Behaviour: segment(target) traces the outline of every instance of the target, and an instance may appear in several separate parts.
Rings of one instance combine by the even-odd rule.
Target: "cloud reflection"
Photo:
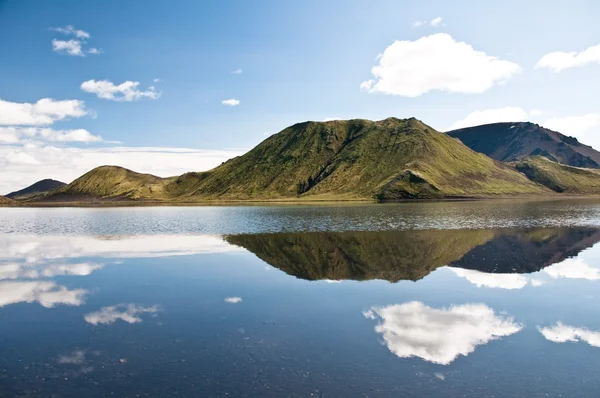
[[[542,271],[554,279],[564,278],[571,279],[577,279],[596,280],[600,279],[600,269],[591,266],[582,258],[569,258],[559,263],[549,266]]]
[[[600,331],[593,331],[583,328],[566,325],[561,322],[557,322],[555,326],[538,328],[540,332],[546,339],[555,343],[576,342],[583,341],[594,347],[600,347]]]
[[[473,270],[448,267],[452,272],[458,276],[466,279],[470,282],[478,287],[498,288],[511,290],[516,289],[520,289],[526,286],[528,282],[528,278],[520,274],[497,274],[489,273]]]
[[[98,311],[89,313],[84,316],[85,321],[93,325],[104,324],[111,324],[119,320],[132,324],[142,322],[140,315],[146,313],[156,313],[161,310],[157,305],[146,307],[131,303],[129,304],[120,304],[112,306],[103,307]]]
[[[79,306],[84,302],[87,291],[83,289],[78,289],[70,290],[51,281],[5,281],[0,283],[0,307],[12,304],[25,302],[30,303],[37,302],[41,305],[47,308],[51,308],[57,305]]]
[[[474,351],[476,346],[485,344],[492,340],[511,335],[521,330],[523,325],[515,323],[513,318],[496,315],[492,309],[483,304],[468,304],[439,309],[433,308],[417,301],[409,303],[379,307],[374,307],[364,313],[365,317],[372,319],[377,319],[381,322],[375,327],[375,331],[382,335],[386,345],[391,352],[402,358],[417,357],[430,362],[443,365],[448,365],[460,355],[466,356]]]

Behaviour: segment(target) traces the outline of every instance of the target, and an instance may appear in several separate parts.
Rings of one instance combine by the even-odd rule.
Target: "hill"
[[[29,200],[38,199],[42,196],[44,196],[49,193],[49,192],[62,187],[66,185],[65,183],[55,180],[51,179],[44,179],[33,184],[21,190],[9,193],[6,197],[17,200]]]
[[[543,185],[559,193],[582,194],[600,194],[600,170],[594,169],[579,168],[565,165],[554,162],[542,156],[533,156],[525,158],[522,162],[517,163],[516,168],[527,176],[531,180]]]
[[[232,159],[206,173],[188,173],[174,180],[167,189],[172,192],[190,199],[226,199],[230,200],[300,198],[309,197],[315,199],[394,199],[464,197],[545,193],[545,189],[533,183],[512,168],[473,151],[457,140],[437,131],[415,119],[388,118],[377,122],[359,119],[346,121],[308,122],[296,124],[268,138],[246,154]]]
[[[323,232],[250,234],[225,236],[225,240],[232,244],[245,248],[267,263],[297,278],[308,280],[363,280],[380,279],[392,282],[421,279],[439,267],[447,265],[452,267],[474,270],[486,273],[532,273],[573,256],[600,241],[600,228],[537,228],[533,229],[396,231],[362,232]]]
[[[117,166],[101,166],[92,170],[70,183],[54,191],[42,200],[49,201],[80,201],[109,199],[114,200],[162,200],[171,199],[163,187],[171,180],[152,175],[139,173]]]
[[[0,206],[9,205],[14,204],[15,202],[15,201],[9,198],[2,196],[0,196]]]
[[[577,167],[600,168],[600,153],[589,146],[582,144],[575,137],[570,137],[529,122],[520,122],[516,123],[496,123],[460,129],[447,132],[447,134],[460,140],[466,145],[475,151],[480,152],[494,159],[502,161],[514,161],[521,160],[530,155],[541,155],[558,162]]]

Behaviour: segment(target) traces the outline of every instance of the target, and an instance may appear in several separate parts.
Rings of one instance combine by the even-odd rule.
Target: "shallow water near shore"
[[[0,397],[209,396],[369,396],[446,396],[595,396],[600,394],[600,307],[597,303],[600,275],[600,201],[588,200],[534,202],[497,201],[308,206],[162,207],[87,209],[0,208]]]

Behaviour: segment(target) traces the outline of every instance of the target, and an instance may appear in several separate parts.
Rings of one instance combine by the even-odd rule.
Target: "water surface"
[[[598,303],[600,272],[600,203],[592,201],[430,203],[375,206],[324,206],[85,209],[0,209],[0,397],[211,396],[382,396],[529,396],[598,396],[600,392],[600,310]]]

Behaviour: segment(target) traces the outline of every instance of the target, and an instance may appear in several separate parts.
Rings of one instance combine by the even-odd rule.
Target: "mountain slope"
[[[502,161],[510,161],[521,160],[530,155],[542,155],[561,163],[577,167],[600,168],[600,153],[589,146],[579,143],[576,138],[567,136],[532,123],[524,122],[516,123],[496,123],[460,129],[447,132],[447,134],[460,140],[466,145],[475,151],[483,153],[494,159]]]
[[[165,191],[163,186],[171,180],[147,174],[140,174],[124,168],[116,166],[101,166],[90,171],[69,184],[53,192],[43,199],[50,201],[73,201],[95,199],[130,200],[163,200],[171,198]]]
[[[541,156],[530,156],[517,164],[516,168],[527,176],[531,180],[548,187],[554,191],[561,193],[582,194],[600,194],[600,170],[580,168],[559,164]]]
[[[15,201],[9,198],[2,196],[0,196],[0,206],[14,204],[15,202]]]
[[[44,179],[33,184],[23,189],[13,192],[9,193],[6,197],[17,200],[30,200],[39,198],[40,195],[44,195],[54,190],[62,187],[68,184],[64,183],[56,180],[50,179]]]
[[[544,193],[545,189],[533,183],[512,168],[471,150],[457,140],[438,132],[414,118],[402,120],[390,118],[380,121],[357,120],[320,122],[307,122],[294,125],[270,137],[246,154],[228,161],[213,170],[203,173],[189,173],[173,180],[166,189],[171,193],[191,199],[227,199],[232,200],[307,197],[318,199],[374,199],[433,198]]]

